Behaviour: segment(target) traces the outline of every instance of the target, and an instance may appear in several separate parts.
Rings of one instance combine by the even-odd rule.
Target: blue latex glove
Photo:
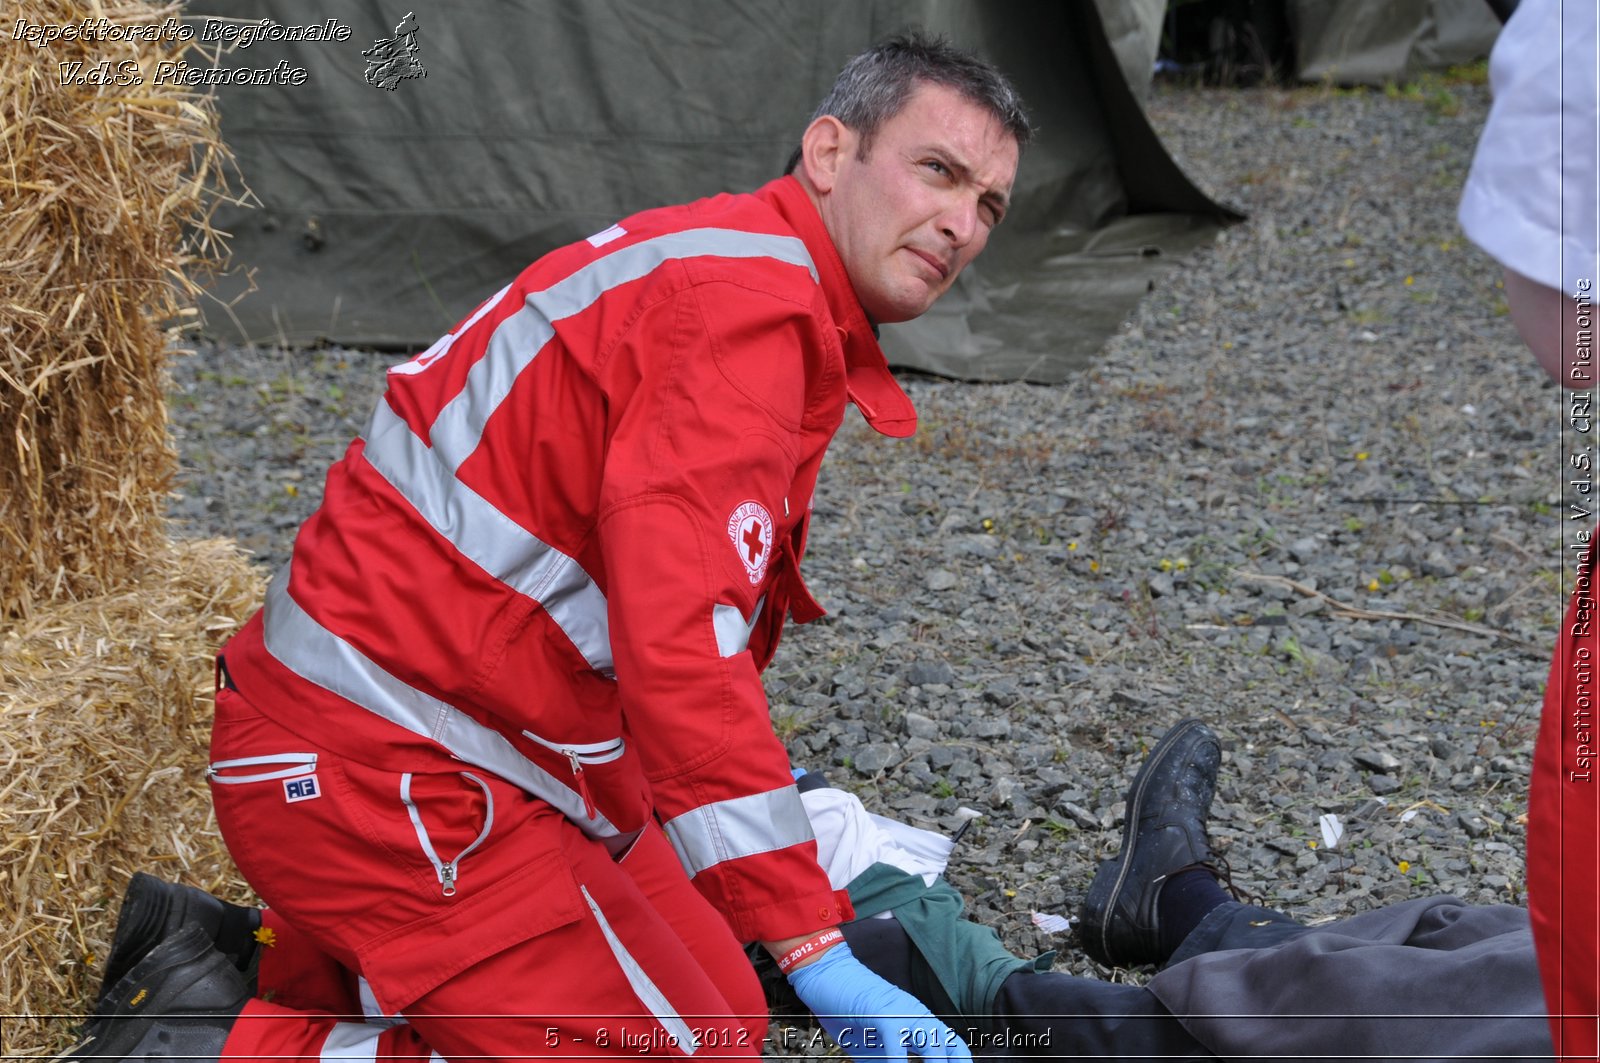
[[[855,958],[846,942],[827,949],[820,959],[793,971],[786,977],[801,1000],[814,1014],[825,1031],[855,1059],[907,1060],[908,1051],[927,1060],[972,1061],[967,1043],[930,1013],[920,1001],[881,978]]]

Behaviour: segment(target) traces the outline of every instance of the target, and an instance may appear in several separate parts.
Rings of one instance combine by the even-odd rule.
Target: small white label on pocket
[[[283,785],[286,802],[292,803],[319,798],[321,794],[319,782],[316,774],[283,780]]]

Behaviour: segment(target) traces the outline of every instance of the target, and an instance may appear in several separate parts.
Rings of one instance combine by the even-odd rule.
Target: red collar
[[[918,419],[912,403],[894,378],[823,221],[797,178],[787,175],[760,188],[754,194],[772,207],[800,237],[815,265],[830,313],[839,331],[846,362],[848,396],[874,430],[891,437],[908,437],[915,433]]]

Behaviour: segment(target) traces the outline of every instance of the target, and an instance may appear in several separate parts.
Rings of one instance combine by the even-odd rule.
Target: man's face
[[[917,88],[899,114],[879,126],[865,160],[858,158],[859,137],[842,126],[840,149],[818,206],[865,312],[876,324],[906,321],[921,315],[948,290],[961,270],[980,253],[1006,210],[1020,155],[1016,140],[989,111],[941,84],[924,84]]]

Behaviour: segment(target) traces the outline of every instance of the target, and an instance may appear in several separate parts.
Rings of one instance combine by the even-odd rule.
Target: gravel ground
[[[948,829],[977,811],[949,872],[978,917],[1021,953],[1062,948],[1058,969],[1101,974],[1066,935],[1037,931],[1031,913],[1074,913],[1099,859],[1116,848],[1125,785],[1150,742],[1179,717],[1198,714],[1219,729],[1227,748],[1212,830],[1240,885],[1307,922],[1323,921],[1410,896],[1446,891],[1476,902],[1522,902],[1525,798],[1535,721],[1561,606],[1561,397],[1515,338],[1488,259],[1462,240],[1453,212],[1488,101],[1483,86],[1453,83],[1421,93],[1156,88],[1148,110],[1173,153],[1203,188],[1252,216],[1151,294],[1093,365],[1063,387],[979,386],[910,378],[924,427],[908,442],[879,439],[852,414],[831,452],[818,493],[807,576],[831,616],[790,632],[768,675],[775,724],[800,763],[823,769],[877,810]],[[296,354],[211,348],[176,367],[172,405],[187,477],[173,510],[198,534],[229,534],[274,568],[320,493],[323,470],[365,422],[388,357],[338,350]],[[1318,818],[1333,812],[1347,829],[1337,850],[1322,844]]]

